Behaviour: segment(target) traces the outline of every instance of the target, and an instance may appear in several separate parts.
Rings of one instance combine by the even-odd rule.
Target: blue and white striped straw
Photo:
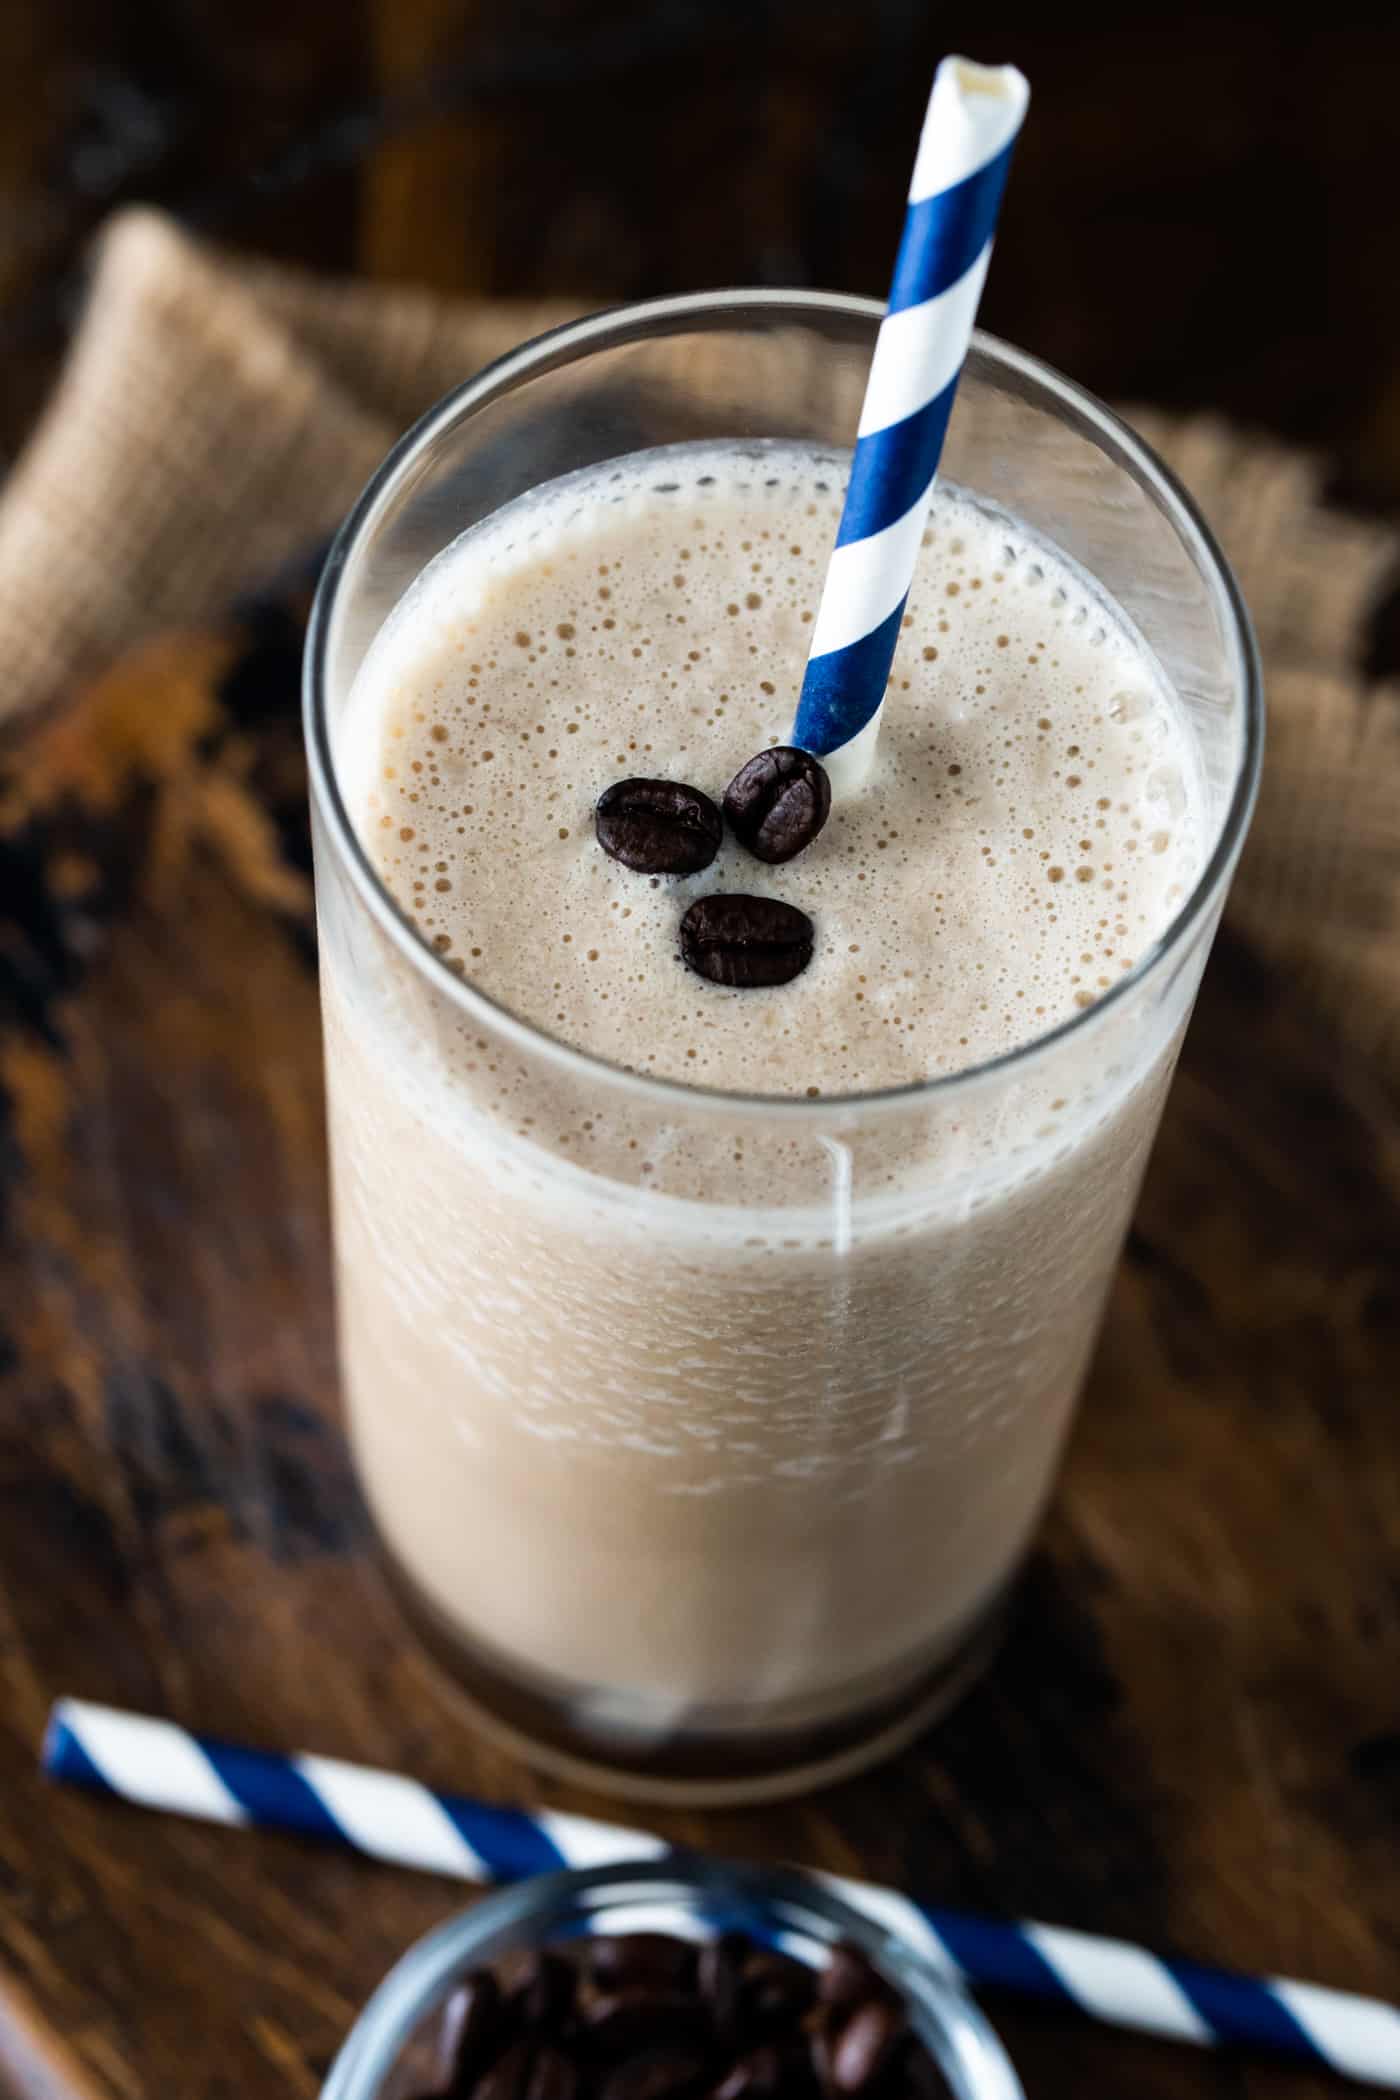
[[[1030,99],[1027,81],[1015,67],[987,68],[950,56],[938,67],[919,148],[889,300],[872,361],[843,512],[816,620],[791,742],[822,757],[836,794],[851,793],[863,783],[873,756],[879,717],[945,435],[991,253],[994,229],[1012,153]]]
[[[672,1849],[656,1837],[560,1812],[504,1809],[432,1790],[400,1775],[313,1755],[276,1756],[195,1736],[172,1723],[75,1700],[60,1700],[52,1709],[41,1758],[46,1774],[145,1806],[229,1825],[289,1829],[389,1862],[486,1884],[511,1882],[535,1873],[663,1858]],[[1379,2001],[1282,1978],[1257,1979],[1153,1955],[1136,1945],[1033,1922],[1003,1923],[926,1905],[864,1883],[822,1875],[844,1899],[924,1954],[938,1969],[975,1989],[994,1988],[1054,2001],[1106,2024],[1205,2046],[1263,2045],[1361,2080],[1400,2091],[1400,2010]]]

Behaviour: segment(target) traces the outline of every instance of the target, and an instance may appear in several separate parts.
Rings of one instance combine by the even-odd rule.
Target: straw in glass
[[[881,710],[945,435],[991,253],[993,234],[1012,153],[1028,104],[1029,86],[1015,67],[988,68],[951,56],[938,67],[918,152],[889,300],[872,361],[841,520],[817,615],[791,741],[822,758],[836,795],[850,794],[862,785],[872,761]]]

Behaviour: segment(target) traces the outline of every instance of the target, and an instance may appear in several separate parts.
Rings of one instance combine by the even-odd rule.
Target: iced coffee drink
[[[785,742],[842,499],[847,453],[806,439],[715,439],[651,446],[540,480],[448,540],[397,602],[359,662],[335,735],[340,794],[363,857],[401,922],[391,967],[372,941],[328,937],[323,964],[344,1380],[359,1477],[410,1605],[488,1707],[578,1759],[702,1784],[804,1762],[838,1769],[850,1746],[895,1739],[948,1693],[998,1613],[1044,1507],[1188,1010],[1194,971],[1148,1016],[1128,997],[1197,889],[1220,827],[1202,739],[1157,652],[1100,581],[1047,534],[972,487],[936,494],[896,657],[873,774],[790,859],[762,859],[722,816],[724,788],[754,754]],[[648,873],[610,851],[596,812],[611,788],[635,780],[674,784],[722,813],[710,856],[693,872]],[[787,906],[810,930],[807,954],[760,982],[697,966],[681,928],[732,895]]]

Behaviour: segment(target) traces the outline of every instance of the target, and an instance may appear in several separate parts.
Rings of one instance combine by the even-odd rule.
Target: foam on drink
[[[840,463],[794,447],[686,447],[576,477],[514,504],[438,558],[390,621],[361,677],[360,826],[389,888],[448,964],[539,1027],[599,1056],[642,1071],[738,1091],[839,1093],[892,1086],[981,1063],[1045,1031],[1116,984],[1163,931],[1200,865],[1201,823],[1190,748],[1156,668],[1087,578],[1021,529],[948,488],[936,493],[871,782],[838,807],[816,844],[784,868],[759,867],[732,839],[701,876],[649,881],[608,860],[593,840],[592,805],[609,782],[634,772],[687,779],[715,797],[751,753],[784,738],[840,504]],[[677,960],[677,920],[695,895],[741,887],[793,901],[817,921],[814,963],[793,985],[756,994],[701,985]]]

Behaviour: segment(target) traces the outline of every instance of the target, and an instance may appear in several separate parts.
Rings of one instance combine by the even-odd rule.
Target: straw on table
[[[41,1756],[46,1774],[145,1806],[231,1825],[294,1830],[384,1861],[487,1884],[509,1882],[537,1872],[665,1857],[671,1848],[655,1836],[548,1810],[525,1813],[439,1792],[400,1775],[318,1756],[268,1754],[193,1735],[172,1723],[75,1700],[60,1700],[52,1710]],[[1103,2023],[1201,2045],[1262,2045],[1400,2091],[1400,2010],[1379,2001],[1286,1979],[1249,1977],[1158,1956],[1128,1943],[1032,1922],[1005,1923],[926,1905],[867,1884],[823,1876],[849,1901],[975,1989],[996,1988],[1055,2001]]]
[[[887,311],[876,342],[840,526],[817,615],[791,742],[822,757],[838,796],[859,788],[871,764],[885,689],[920,548],[932,488],[990,257],[995,223],[1030,90],[1014,67],[986,68],[949,56],[937,70],[916,162]]]

